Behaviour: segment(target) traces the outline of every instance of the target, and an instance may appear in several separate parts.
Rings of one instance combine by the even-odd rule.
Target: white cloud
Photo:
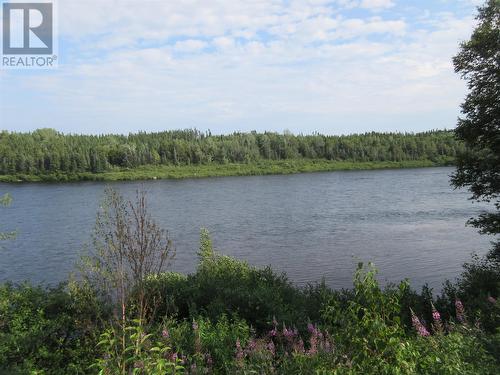
[[[369,9],[373,9],[390,8],[396,5],[394,3],[392,0],[362,0],[360,4],[361,9],[362,8]]]
[[[57,121],[68,126],[95,126],[97,130],[118,131],[116,123],[129,129],[195,126],[202,128],[234,129],[238,126],[271,128],[287,124],[286,128],[316,126],[313,120],[326,124],[347,116],[375,118],[400,114],[410,119],[418,114],[446,111],[453,122],[465,88],[453,72],[451,61],[459,41],[467,37],[473,25],[472,17],[459,17],[453,14],[428,13],[424,28],[412,23],[410,18],[401,16],[401,12],[353,17],[341,9],[359,6],[371,9],[400,8],[391,1],[364,1],[338,0],[334,2],[320,0],[283,2],[276,0],[198,2],[148,1],[68,1],[60,4],[61,35],[68,47],[58,70],[26,76],[0,72],[2,102],[0,109],[23,104],[24,91],[43,98],[45,106],[57,113]],[[41,110],[20,113],[16,121],[38,125]]]
[[[201,50],[207,47],[209,45],[205,42],[200,40],[189,39],[189,40],[180,41],[175,43],[174,48],[176,50],[180,52],[196,52]]]

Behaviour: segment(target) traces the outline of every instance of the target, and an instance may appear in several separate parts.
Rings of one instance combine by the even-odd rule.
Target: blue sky
[[[59,68],[52,70],[20,71],[0,70],[0,128],[12,131],[28,131],[43,127],[51,127],[67,133],[123,133],[185,128],[209,129],[214,133],[229,133],[234,131],[267,130],[280,132],[342,134],[372,131],[420,131],[455,127],[459,105],[466,93],[466,86],[453,71],[451,60],[461,41],[468,38],[474,26],[475,9],[481,0],[336,0],[284,1],[264,0],[174,1],[58,0]]]

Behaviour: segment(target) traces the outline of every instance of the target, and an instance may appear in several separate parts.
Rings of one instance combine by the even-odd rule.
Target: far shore
[[[176,165],[149,165],[128,169],[117,169],[99,173],[86,172],[70,173],[60,173],[37,175],[20,174],[16,175],[0,175],[0,182],[14,183],[33,182],[65,182],[88,181],[124,181],[197,178],[235,176],[272,175],[294,174],[301,173],[358,170],[414,168],[449,166],[453,165],[453,159],[448,159],[439,161],[423,160],[399,161],[401,162],[387,161],[367,162],[335,161],[320,159],[291,159],[275,161],[266,160],[248,164],[238,164],[234,163],[222,164]]]

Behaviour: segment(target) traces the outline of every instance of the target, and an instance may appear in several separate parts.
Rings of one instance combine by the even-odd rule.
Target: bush
[[[82,292],[72,293],[62,285],[52,289],[31,286],[27,284],[17,286],[6,284],[0,287],[0,373],[83,374],[88,372],[88,365],[96,355],[95,344],[99,332],[96,324],[96,315],[100,311],[96,305],[92,305]]]
[[[152,298],[159,295],[164,296],[157,305],[158,317],[173,314],[179,319],[187,319],[194,316],[203,315],[215,321],[223,315],[236,315],[245,320],[259,332],[267,328],[274,318],[286,323],[299,325],[303,331],[310,319],[320,319],[320,306],[333,293],[323,284],[316,286],[310,286],[304,290],[295,287],[284,274],[278,275],[270,268],[259,269],[250,266],[246,263],[214,252],[207,232],[202,232],[200,255],[200,262],[196,273],[186,277],[173,273],[165,273],[152,278],[148,282],[148,295]]]

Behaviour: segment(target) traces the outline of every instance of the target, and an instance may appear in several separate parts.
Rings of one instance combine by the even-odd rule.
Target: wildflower
[[[304,353],[304,343],[302,339],[299,339],[298,342],[294,343],[294,352],[299,353]]]
[[[236,357],[237,361],[241,361],[243,358],[244,354],[241,346],[240,341],[241,340],[237,339],[236,344]]]
[[[318,353],[318,340],[316,335],[312,335],[310,339],[310,347],[308,351],[309,356],[310,355],[314,355]]]
[[[432,303],[431,301],[432,314],[433,322],[433,326],[436,332],[441,332],[443,327],[440,314]]]
[[[455,302],[456,316],[458,321],[462,323],[465,323],[465,311],[463,305],[461,301],[457,299]]]
[[[162,336],[163,338],[167,338],[168,339],[170,337],[168,329],[166,329],[166,328],[162,330]]]
[[[213,360],[210,354],[208,353],[206,356],[206,362],[209,367],[211,367],[213,363]]]
[[[271,337],[275,337],[277,335],[277,331],[276,328],[273,328],[270,332],[269,330],[269,334]]]
[[[252,338],[249,342],[246,348],[246,352],[249,354],[253,352],[254,351],[256,347],[256,343],[255,339]]]
[[[414,328],[420,336],[425,337],[430,335],[430,334],[423,324],[421,323],[419,319],[411,309],[410,308],[411,314],[412,324]]]
[[[273,357],[275,354],[275,346],[273,342],[274,341],[270,341],[267,346],[267,348],[270,352],[272,355]]]
[[[315,329],[314,325],[312,323],[308,323],[307,328],[309,332],[309,333],[313,333]]]
[[[496,303],[496,299],[494,297],[490,296],[489,295],[487,299],[490,303],[494,304]]]
[[[198,330],[198,325],[196,321],[194,320],[193,319],[192,328],[195,332],[196,331]]]
[[[284,326],[283,331],[283,335],[287,340],[291,342],[294,338],[298,332],[297,330],[287,329],[286,326]]]

